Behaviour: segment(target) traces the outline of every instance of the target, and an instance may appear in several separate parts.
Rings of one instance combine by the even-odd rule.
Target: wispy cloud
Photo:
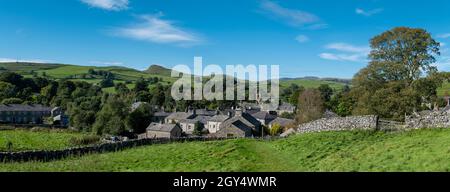
[[[0,58],[0,63],[8,63],[15,62],[32,63],[50,63],[54,61],[50,60],[36,59],[20,59],[4,58]]]
[[[121,62],[102,61],[91,61],[88,63],[96,65],[109,66],[121,66],[125,64]]]
[[[315,25],[316,27],[319,26],[322,28],[327,26],[325,24],[321,24],[321,19],[317,16],[311,13],[305,11],[283,7],[280,5],[272,1],[268,0],[261,0],[260,3],[260,7],[263,12],[264,13],[269,16],[273,18],[281,21],[288,24],[289,25],[297,27],[310,27],[311,25]]]
[[[107,10],[112,11],[118,11],[128,9],[129,1],[130,0],[82,0],[80,1],[89,5],[89,6]]]
[[[441,34],[436,37],[440,38],[449,38],[450,37],[450,33],[444,33],[446,34]]]
[[[302,43],[308,42],[310,40],[308,36],[304,35],[298,35],[295,39],[297,42]]]
[[[437,67],[439,71],[449,71],[450,69],[450,56],[444,56],[442,57],[433,65]]]
[[[144,15],[138,16],[139,22],[130,26],[117,28],[113,29],[112,34],[118,36],[139,40],[156,43],[171,44],[182,45],[190,45],[198,43],[201,41],[201,38],[197,35],[174,25],[174,23],[170,21],[161,19],[162,13],[157,15]]]
[[[328,60],[340,61],[361,62],[365,62],[370,51],[370,48],[366,46],[357,46],[345,43],[333,43],[325,46],[325,48],[329,50],[333,50],[333,53],[328,52],[322,53],[319,56],[320,58]]]
[[[377,8],[379,9],[366,10],[359,8],[358,8],[355,10],[356,14],[357,14],[369,17],[370,16],[380,13],[385,9]]]

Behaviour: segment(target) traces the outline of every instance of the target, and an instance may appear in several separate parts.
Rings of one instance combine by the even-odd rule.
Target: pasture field
[[[293,136],[288,138],[271,141],[266,141],[247,139],[207,142],[200,142],[178,143],[141,147],[114,153],[96,154],[80,157],[74,157],[53,162],[4,163],[0,165],[0,171],[119,171],[123,172],[134,171],[161,171],[165,172],[216,171],[222,172],[231,171],[257,172],[318,171],[343,171],[347,172],[364,171],[380,171],[384,172],[397,171],[450,171],[450,129],[426,129],[407,132],[386,133],[382,132],[366,132],[362,131],[350,132],[331,132],[315,133]]]

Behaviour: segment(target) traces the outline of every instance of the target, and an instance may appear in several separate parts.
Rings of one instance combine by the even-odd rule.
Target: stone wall
[[[406,128],[410,129],[429,128],[450,128],[450,111],[448,110],[446,111],[425,111],[408,116],[405,119]]]
[[[71,156],[80,156],[88,154],[97,153],[113,152],[135,147],[148,145],[159,144],[165,144],[173,142],[203,141],[208,141],[223,140],[227,138],[205,137],[194,137],[192,138],[182,138],[170,139],[166,138],[154,139],[144,139],[134,140],[112,143],[107,143],[82,147],[72,148],[61,150],[45,150],[33,151],[11,152],[0,152],[0,162],[15,162],[38,161],[49,161],[61,159]]]
[[[325,118],[321,119],[308,123],[300,125],[297,130],[298,133],[323,132],[324,131],[333,131],[356,130],[376,130],[378,126],[378,117],[371,115],[369,116],[361,116],[339,117]]]

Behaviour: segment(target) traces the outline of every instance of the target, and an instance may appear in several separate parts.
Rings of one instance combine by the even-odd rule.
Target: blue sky
[[[367,65],[366,56],[370,38],[384,31],[397,26],[420,27],[430,31],[436,39],[444,44],[441,57],[436,65],[442,70],[450,71],[450,52],[446,50],[450,43],[450,1],[446,0],[339,0],[190,0],[32,0],[2,0],[0,8],[0,61],[25,61],[61,63],[104,66],[111,65],[127,66],[141,70],[153,64],[157,64],[170,67],[180,64],[192,65],[194,56],[202,56],[204,64],[233,65],[237,64],[280,65],[280,77],[290,77],[313,76],[351,78],[358,70]]]

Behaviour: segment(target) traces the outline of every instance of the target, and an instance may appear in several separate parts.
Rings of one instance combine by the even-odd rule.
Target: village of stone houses
[[[327,79],[311,77],[279,80],[279,107],[268,109],[266,102],[260,100],[173,100],[170,87],[178,78],[170,76],[171,70],[155,64],[144,71],[120,67],[102,67],[18,62],[0,63],[0,124],[0,170],[7,171],[122,171],[126,170],[143,171],[356,171],[450,171],[448,148],[450,144],[450,112],[449,82],[450,73],[439,71],[432,65],[440,44],[424,29],[398,27],[377,36],[371,41],[373,47],[369,57],[374,59],[351,80],[332,78]],[[384,56],[386,47],[380,42],[392,40],[410,43],[412,48],[394,47],[389,49],[398,49],[414,58],[418,54],[428,54],[427,61],[404,61],[393,52],[391,56]],[[407,34],[422,34],[411,42]],[[390,68],[390,62],[396,62],[401,68]],[[62,78],[59,74],[71,71],[70,75]],[[419,52],[409,50],[420,46]],[[409,62],[417,63],[413,69]],[[398,70],[414,70],[407,73]],[[404,166],[393,166],[400,163]],[[242,80],[234,79],[235,83]]]
[[[245,1],[238,7],[237,2],[201,1],[204,6],[193,6],[191,1],[167,1],[161,6],[158,1],[114,0],[53,1],[51,6],[30,2],[8,1],[0,4],[0,24],[5,27],[0,30],[0,131],[0,172],[450,172],[450,38],[446,2],[398,5],[394,2],[375,1],[362,5],[339,1],[328,1],[333,10],[312,12],[315,2],[257,0]],[[57,6],[64,7],[64,13],[54,14]],[[434,11],[416,20],[425,9]],[[176,91],[182,92],[187,97],[177,98]],[[188,13],[179,7],[189,7]]]

